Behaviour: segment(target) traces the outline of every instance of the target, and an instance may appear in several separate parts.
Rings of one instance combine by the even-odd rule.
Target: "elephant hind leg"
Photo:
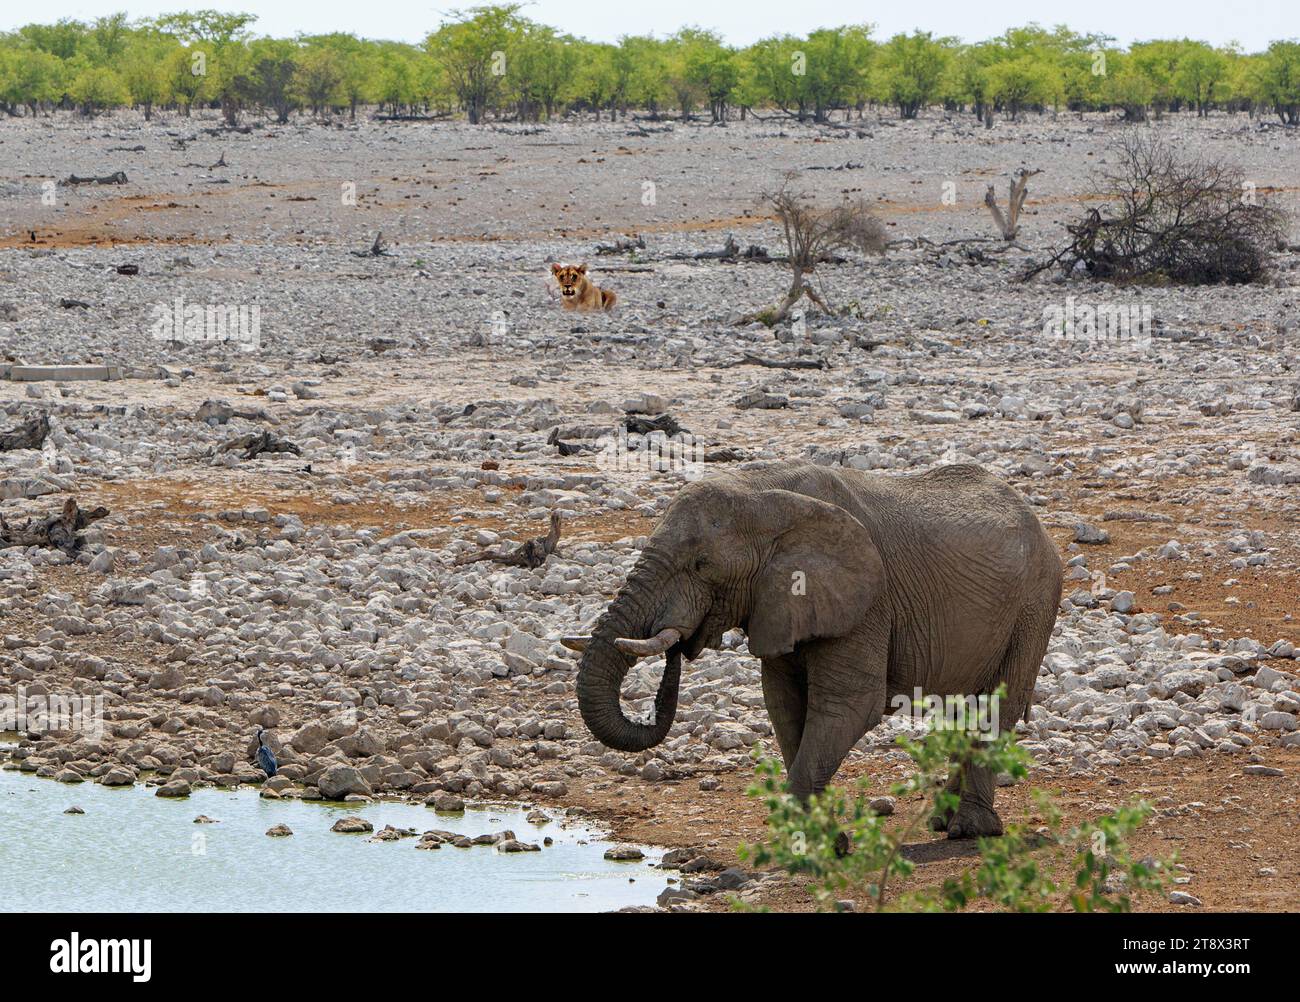
[[[947,831],[952,818],[956,812],[956,809],[936,811],[929,819],[929,826],[932,831],[941,832]],[[960,797],[962,790],[962,772],[960,763],[954,763],[945,786],[945,792]]]
[[[994,808],[995,778],[990,770],[965,762],[954,762],[944,790],[960,798],[957,808],[936,812],[929,820],[930,830],[947,832],[949,839],[962,839],[1003,835],[1002,823]]]
[[[1045,605],[1041,608],[1027,607],[1021,610],[996,675],[987,691],[992,692],[1000,683],[1006,686],[1006,697],[999,709],[1000,730],[1009,730],[1025,715],[1031,703],[1036,682],[1056,618],[1056,607]]]
[[[946,830],[949,839],[967,839],[980,837],[999,836],[1003,834],[1002,823],[994,808],[995,777],[989,769],[964,762],[956,774],[959,780],[960,802],[956,812],[947,820]]]
[[[998,707],[997,724],[999,732],[1010,730],[1026,713],[1031,701],[1035,683],[1055,618],[1055,607],[1039,609],[1026,608],[1021,613],[989,691],[995,690],[1001,683],[1006,685],[1006,697]],[[946,830],[950,839],[996,836],[1003,833],[1002,823],[994,808],[995,778],[990,770],[963,762],[948,780],[948,791],[960,793],[959,807],[949,818],[932,818],[933,830]]]

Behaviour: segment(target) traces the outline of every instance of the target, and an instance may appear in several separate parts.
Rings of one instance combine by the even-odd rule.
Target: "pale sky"
[[[596,41],[615,41],[621,34],[668,33],[688,24],[718,30],[731,44],[746,45],[764,36],[781,33],[803,34],[812,29],[866,21],[877,25],[876,38],[918,28],[975,42],[999,34],[1007,28],[1035,21],[1047,28],[1063,22],[1078,32],[1102,32],[1116,37],[1121,44],[1152,38],[1190,37],[1221,45],[1236,40],[1248,51],[1263,50],[1272,39],[1300,37],[1296,0],[1070,0],[921,0],[915,3],[868,4],[829,0],[532,0],[521,12],[533,19]],[[0,15],[0,31],[33,21],[50,22],[67,17],[86,21],[125,9],[132,19],[167,12],[208,8],[256,13],[260,16],[254,27],[257,33],[288,37],[301,32],[349,31],[363,37],[419,42],[452,8],[473,6],[475,0],[446,4],[415,0],[206,0],[194,4],[179,0],[46,0],[38,4],[7,3]]]

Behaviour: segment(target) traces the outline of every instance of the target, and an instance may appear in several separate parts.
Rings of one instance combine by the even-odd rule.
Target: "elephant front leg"
[[[765,704],[787,772],[791,771],[801,744],[807,711],[807,679],[803,664],[794,654],[762,659],[762,687]]]
[[[885,645],[865,642],[863,637],[842,639],[816,642],[800,648],[807,675],[807,710],[798,751],[789,769],[791,792],[802,800],[822,791],[830,781],[849,752],[860,738],[882,720],[885,703]]]

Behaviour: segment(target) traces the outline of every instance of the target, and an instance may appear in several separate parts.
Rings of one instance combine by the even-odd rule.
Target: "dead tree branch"
[[[0,433],[0,451],[7,451],[21,449],[40,449],[50,430],[48,415],[42,414],[7,432]]]
[[[1118,282],[1205,284],[1255,282],[1267,274],[1272,252],[1285,234],[1286,217],[1277,207],[1256,203],[1253,190],[1239,170],[1216,160],[1182,160],[1161,139],[1132,129],[1115,146],[1117,166],[1101,177],[1098,195],[1109,200],[1102,208],[1090,208],[1082,220],[1066,226],[1070,244],[1021,273],[1024,281],[1055,265],[1066,273],[1083,272],[1096,279]]]
[[[87,512],[80,510],[75,499],[68,497],[60,513],[40,520],[30,519],[22,527],[11,527],[0,515],[0,548],[23,547],[33,546],[58,549],[72,556],[79,551],[84,542],[79,532],[93,522],[103,518],[110,514],[109,510],[101,506]]]
[[[638,234],[634,234],[631,238],[617,238],[610,244],[597,244],[595,249],[596,255],[610,255],[631,252],[637,250],[644,250],[646,246],[644,238]]]
[[[498,553],[485,552],[480,554],[460,557],[455,560],[455,565],[460,566],[476,562],[489,561],[508,566],[516,566],[534,569],[543,565],[548,557],[555,552],[561,533],[561,517],[559,512],[552,510],[550,517],[550,530],[546,536],[529,539],[512,550]]]
[[[985,205],[989,208],[995,223],[1004,240],[1008,242],[1014,241],[1018,233],[1019,219],[1027,194],[1027,180],[1043,171],[1022,169],[1010,180],[1009,187],[1008,209],[1005,215],[997,204],[993,184],[988,186],[984,200]]]
[[[109,175],[80,177],[76,175],[71,175],[62,183],[72,186],[91,184],[105,185],[112,184],[124,184],[129,183],[126,174],[120,170]]]
[[[382,231],[379,231],[370,249],[362,251],[351,251],[351,255],[363,258],[385,256],[395,256],[388,250],[384,241]]]
[[[235,437],[221,445],[217,451],[222,452],[243,450],[242,460],[250,460],[263,453],[275,454],[286,453],[302,456],[301,449],[293,443],[278,437],[269,431],[250,433]]]

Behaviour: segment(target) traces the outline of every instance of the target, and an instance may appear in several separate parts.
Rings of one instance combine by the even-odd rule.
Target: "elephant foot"
[[[973,806],[963,803],[947,823],[946,830],[949,839],[967,839],[998,836],[1003,835],[1003,827],[999,816],[990,808]]]
[[[929,830],[936,832],[943,832],[948,831],[955,812],[951,810],[934,813],[929,819]]]

